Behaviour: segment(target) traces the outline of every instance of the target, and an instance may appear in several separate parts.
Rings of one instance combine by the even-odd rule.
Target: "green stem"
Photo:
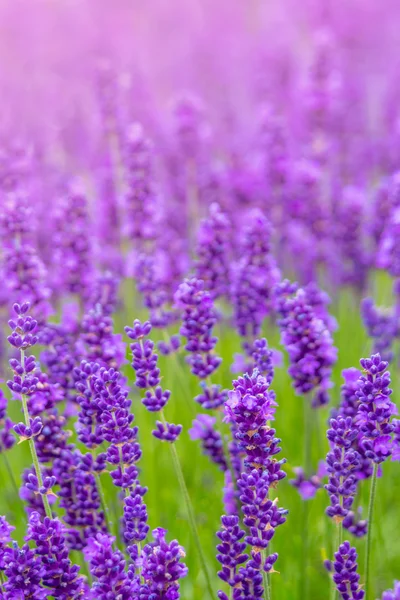
[[[366,600],[368,600],[370,589],[370,572],[371,552],[372,530],[373,515],[375,499],[376,495],[377,475],[377,464],[374,465],[373,473],[371,483],[370,495],[368,511],[368,527],[366,545],[365,575],[365,596]]]
[[[210,598],[214,598],[214,594],[206,564],[206,561],[200,541],[196,523],[194,510],[191,501],[184,477],[178,454],[174,443],[170,443],[169,445],[171,452],[173,464],[181,489],[182,494],[185,502],[190,526],[192,531],[193,538],[198,552],[208,591]],[[164,424],[167,424],[162,410],[161,412],[161,418]]]
[[[95,477],[99,493],[101,505],[104,516],[107,529],[110,534],[112,533],[112,527],[111,529],[112,523],[110,522],[109,515],[109,509],[105,499],[105,495],[104,492],[99,473],[95,473]]]
[[[11,480],[12,486],[14,490],[15,496],[17,498],[19,498],[19,490],[12,470],[10,464],[8,460],[7,453],[2,451],[2,455],[9,479]],[[15,511],[15,506],[13,508]]]
[[[310,509],[309,504],[310,500],[303,500],[303,506],[302,529],[302,541],[303,547],[301,555],[302,557],[302,562],[300,582],[301,588],[301,593],[300,597],[304,599],[308,597],[308,582],[309,578],[307,573],[309,560],[309,513]],[[312,464],[312,425],[311,421],[312,417],[311,410],[311,398],[307,396],[304,399],[304,425],[303,429],[304,433],[304,465],[305,477],[311,476]]]
[[[35,471],[39,486],[39,488],[43,488],[43,479],[41,470],[35,446],[34,439],[30,437],[29,442],[29,446]],[[21,400],[23,411],[25,423],[26,427],[30,427],[30,419],[26,395],[21,394]],[[52,519],[52,513],[48,499],[47,494],[41,494],[46,516]],[[24,350],[21,349],[21,366],[24,368],[25,359]]]
[[[271,598],[271,594],[269,578],[267,573],[263,570],[262,573],[263,580],[264,594],[264,600],[270,600]],[[263,549],[262,554],[263,559],[262,561],[263,565],[265,564],[266,556],[266,551],[264,550]]]
[[[334,554],[338,549],[340,545],[340,540],[342,527],[340,522],[336,524],[335,533],[335,538],[333,551],[332,556],[334,555]],[[331,587],[330,598],[331,600],[335,600],[337,595],[337,590],[336,585],[332,576],[331,581]]]

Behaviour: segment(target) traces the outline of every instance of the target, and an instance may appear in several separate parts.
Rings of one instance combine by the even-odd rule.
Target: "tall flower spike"
[[[8,598],[18,600],[23,600],[26,598],[33,598],[36,600],[44,600],[48,598],[49,592],[48,588],[43,587],[41,583],[45,570],[40,557],[25,543],[21,548],[15,543],[12,548],[6,548],[4,552],[4,573],[7,579],[3,586]]]
[[[344,600],[362,600],[366,594],[359,584],[360,576],[357,571],[357,554],[355,548],[351,547],[349,542],[345,541],[339,548],[335,555],[335,559],[333,562],[333,580],[339,593]]]
[[[142,247],[145,242],[153,239],[155,234],[155,222],[157,197],[154,187],[154,177],[152,161],[152,150],[151,145],[144,133],[142,126],[138,123],[133,123],[127,133],[125,145],[125,159],[127,178],[127,192],[125,200],[125,206],[127,230],[128,237],[136,247]]]
[[[229,220],[218,204],[211,204],[209,211],[209,216],[200,223],[198,236],[197,255],[195,266],[195,271],[197,279],[204,281],[205,288],[211,295],[213,299],[227,296],[229,292],[230,280],[230,262],[231,246],[230,241],[231,229]]]
[[[278,269],[271,253],[271,227],[268,221],[261,211],[255,210],[249,214],[243,233],[243,239],[239,251],[239,260],[236,268],[232,276],[232,299],[236,326],[240,335],[245,338],[259,335],[264,318],[272,311],[272,291],[280,276]]]
[[[43,575],[42,582],[44,586],[48,588],[48,594],[62,600],[67,600],[70,598],[78,598],[83,595],[85,588],[85,580],[79,573],[80,567],[71,563],[68,553],[68,549],[66,545],[62,523],[57,519],[50,519],[45,517],[42,522],[38,513],[32,513],[29,520],[28,534],[26,540],[32,540],[36,545],[35,554],[40,557],[43,568]]]
[[[358,380],[358,390],[356,394],[359,399],[358,411],[356,421],[361,433],[360,444],[364,451],[365,456],[377,464],[381,463],[392,454],[393,446],[393,434],[394,426],[391,419],[397,412],[396,406],[390,399],[392,392],[390,385],[390,374],[387,370],[388,363],[382,360],[378,353],[368,358],[359,360],[364,372]]]
[[[281,330],[281,341],[288,351],[290,361],[289,372],[293,380],[293,386],[298,394],[304,395],[313,392],[313,406],[325,405],[329,400],[328,392],[332,367],[336,360],[337,352],[334,346],[330,331],[325,322],[318,315],[311,305],[306,291],[298,288],[297,284],[292,284],[286,280],[279,284],[275,289],[276,309],[278,316],[278,324]]]
[[[218,577],[228,584],[233,590],[238,589],[238,585],[242,580],[242,576],[238,571],[238,567],[247,561],[248,555],[244,553],[246,546],[246,542],[244,542],[245,531],[240,528],[239,519],[237,516],[223,516],[221,519],[221,529],[216,533],[220,541],[217,547],[217,559],[220,563],[222,567],[218,573]],[[219,592],[218,598],[226,598],[223,592]]]
[[[179,580],[187,575],[188,571],[186,565],[180,561],[186,555],[183,549],[175,539],[169,543],[165,540],[166,530],[158,528],[152,531],[154,541],[144,546],[141,557],[142,570],[141,573],[144,583],[141,587],[141,592],[144,597],[150,597],[159,600],[167,599],[176,600],[179,598]]]
[[[130,346],[132,353],[132,366],[136,374],[135,386],[146,391],[142,402],[149,412],[159,412],[163,417],[163,410],[169,399],[170,395],[170,390],[163,390],[159,384],[161,383],[160,371],[158,367],[158,356],[154,351],[154,342],[146,337],[151,333],[152,326],[149,321],[142,323],[136,319],[131,327],[126,326],[125,331],[127,335],[133,342]],[[151,433],[157,438],[164,441],[173,442],[178,438],[182,429],[181,425],[168,424],[163,418],[162,422],[156,421],[156,429]]]
[[[30,306],[28,302],[21,305],[15,303],[13,308],[17,318],[9,321],[9,325],[12,330],[11,334],[7,339],[12,346],[20,351],[20,359],[12,358],[9,362],[14,374],[13,380],[6,381],[8,386],[16,396],[20,398],[25,422],[17,425],[17,431],[21,436],[21,440],[28,440],[30,450],[34,468],[34,473],[29,474],[26,487],[30,490],[41,495],[47,517],[52,517],[48,496],[53,494],[52,489],[56,479],[51,475],[43,477],[34,439],[42,430],[42,421],[38,418],[32,420],[29,413],[28,397],[33,395],[37,390],[39,379],[34,355],[25,356],[25,351],[35,345],[38,340],[36,333],[37,321],[27,314]]]
[[[132,583],[126,572],[126,562],[122,552],[113,549],[114,538],[107,534],[98,533],[95,538],[89,539],[84,551],[84,556],[90,567],[90,571],[94,581],[89,596],[90,600],[107,600],[110,598],[121,598],[121,600],[129,600],[133,595]]]
[[[325,486],[330,496],[331,505],[326,510],[327,515],[340,523],[348,514],[353,503],[357,487],[357,479],[356,475],[360,462],[360,456],[358,452],[353,449],[353,442],[357,439],[358,432],[351,417],[344,418],[339,416],[337,419],[331,419],[330,424],[327,434],[328,439],[331,444],[331,449],[327,455],[327,469],[329,476],[329,483]]]

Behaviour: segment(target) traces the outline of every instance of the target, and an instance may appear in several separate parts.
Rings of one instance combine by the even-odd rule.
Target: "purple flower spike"
[[[41,584],[42,579],[45,570],[43,566],[41,558],[26,544],[19,548],[16,544],[11,548],[6,548],[4,552],[4,573],[7,579],[4,585],[7,597],[21,600],[25,598],[33,598],[36,600],[45,600],[49,595],[49,588],[44,588]]]
[[[80,567],[71,563],[62,524],[58,519],[50,519],[46,516],[42,522],[38,513],[32,513],[29,520],[29,525],[28,534],[26,539],[34,541],[36,545],[36,553],[41,559],[43,567],[43,577],[42,582],[48,589],[48,594],[62,600],[69,598],[77,598],[83,594],[85,590],[85,580],[79,573]]]
[[[275,288],[276,310],[279,316],[278,323],[281,330],[281,340],[288,352],[290,361],[289,372],[293,380],[294,388],[298,394],[304,394],[313,393],[313,406],[317,407],[326,404],[329,400],[327,390],[331,387],[330,379],[332,367],[336,360],[337,353],[334,347],[331,332],[326,323],[326,319],[321,318],[321,310],[312,306],[306,290],[298,289],[296,284],[292,284],[288,281],[284,281]]]
[[[353,449],[353,444],[357,437],[358,431],[353,422],[351,417],[344,418],[339,416],[337,419],[331,419],[330,424],[330,428],[327,433],[328,440],[331,442],[331,449],[327,455],[327,469],[329,476],[329,483],[325,485],[330,497],[330,505],[326,511],[327,515],[332,518],[337,522],[341,522],[348,514],[353,503],[357,487],[357,479],[356,474],[360,464],[360,456],[358,452]]]
[[[156,421],[156,425],[157,429],[152,431],[152,435],[161,441],[174,442],[177,440],[182,430],[182,425],[177,425],[170,423],[163,423],[159,421]]]
[[[230,238],[231,234],[231,227],[227,215],[223,212],[218,204],[211,204],[209,211],[209,217],[200,223],[197,251],[197,258],[195,266],[196,277],[204,281],[205,287],[210,293],[213,299],[228,295],[230,283],[230,266],[231,242]]]
[[[220,358],[212,354],[218,339],[211,333],[217,321],[217,316],[210,293],[205,290],[204,281],[192,278],[184,281],[179,287],[174,297],[176,306],[183,311],[180,333],[187,340],[184,347],[190,355],[187,360],[191,367],[192,373],[201,379],[206,379],[217,369],[221,362]]]
[[[132,584],[126,572],[126,562],[122,552],[113,549],[114,538],[107,534],[98,533],[95,538],[89,539],[84,550],[84,555],[86,560],[89,564],[91,574],[94,580],[89,598],[100,600],[106,600],[113,597],[127,599],[133,596]]]
[[[357,384],[358,388],[356,395],[359,400],[358,411],[356,421],[361,433],[360,445],[366,457],[378,465],[392,455],[394,444],[393,435],[394,427],[392,420],[393,415],[397,413],[396,405],[389,399],[392,391],[389,386],[391,381],[390,374],[387,370],[388,363],[382,360],[379,354],[375,354],[369,359],[361,359],[360,363],[363,368],[364,374],[360,376]]]
[[[246,374],[233,382],[234,390],[229,393],[229,398],[225,405],[225,420],[235,424],[235,430],[234,437],[239,447],[245,454],[245,464],[252,468],[272,468],[272,460],[275,455],[280,452],[279,439],[275,437],[275,430],[268,426],[268,422],[274,418],[275,408],[277,404],[275,400],[275,394],[269,390],[269,384],[255,369],[251,375]],[[281,478],[286,475],[280,470],[272,476]],[[274,458],[274,466],[283,463],[276,463]]]
[[[269,222],[260,210],[256,209],[248,214],[239,251],[240,259],[233,273],[232,296],[235,323],[238,331],[242,337],[257,336],[260,332],[263,320],[272,311],[272,290],[279,280],[280,274],[271,253],[271,226]]]
[[[179,580],[187,575],[188,571],[186,565],[180,561],[186,555],[183,549],[175,539],[169,543],[165,541],[166,530],[159,528],[152,531],[154,541],[144,546],[141,557],[143,584],[141,591],[144,598],[166,599],[177,600],[179,597]]]
[[[41,418],[38,416],[33,419],[30,419],[30,426],[28,427],[23,423],[21,422],[15,425],[14,428],[15,433],[20,436],[20,442],[28,440],[39,435],[42,430],[43,424]]]
[[[350,542],[346,541],[340,545],[338,552],[335,553],[335,559],[333,563],[333,581],[335,582],[337,590],[340,594],[343,600],[363,600],[365,593],[361,588],[359,584],[360,577],[357,571],[357,554],[355,548],[350,547]]]
[[[245,531],[240,528],[238,516],[223,516],[221,519],[221,529],[217,533],[220,542],[217,546],[217,559],[222,566],[221,570],[218,572],[218,576],[232,588],[238,587],[242,579],[241,575],[238,571],[238,567],[247,561],[248,555],[244,553],[246,546],[246,542],[244,541]],[[223,592],[219,592],[219,598],[223,598]]]

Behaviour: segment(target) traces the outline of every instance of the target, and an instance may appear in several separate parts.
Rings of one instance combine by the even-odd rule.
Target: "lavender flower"
[[[68,554],[68,549],[66,545],[62,523],[57,519],[50,520],[47,516],[42,522],[38,513],[32,513],[29,520],[28,534],[26,538],[27,541],[32,540],[36,545],[35,554],[40,557],[43,568],[42,584],[48,588],[49,595],[61,600],[77,599],[83,595],[85,588],[85,581],[79,573],[80,567],[72,564]]]
[[[133,342],[130,346],[132,353],[132,366],[136,374],[136,380],[135,385],[140,388],[146,390],[145,395],[142,402],[150,412],[160,412],[163,417],[163,410],[170,396],[170,390],[163,390],[159,384],[161,380],[160,375],[160,371],[157,365],[158,360],[158,356],[154,351],[154,343],[149,339],[144,339],[150,334],[152,326],[149,321],[142,323],[136,319],[133,324],[133,328],[125,326],[125,331],[128,336]],[[156,429],[151,433],[157,438],[164,441],[174,442],[178,438],[183,426],[167,423],[164,418],[162,422],[156,421]]]
[[[175,295],[175,304],[183,310],[182,325],[180,332],[181,336],[186,338],[186,343],[185,348],[189,353],[188,362],[191,366],[192,373],[201,379],[206,379],[217,369],[221,362],[221,358],[217,357],[213,352],[218,339],[212,335],[212,331],[217,321],[217,316],[214,307],[211,295],[205,290],[204,281],[193,278],[184,281],[179,287]]]
[[[360,460],[360,454],[352,448],[354,440],[357,439],[358,431],[355,427],[351,417],[344,418],[340,417],[330,420],[330,429],[328,429],[327,436],[331,444],[331,449],[327,455],[327,469],[329,476],[329,483],[325,485],[330,497],[330,505],[326,511],[327,515],[332,518],[337,522],[341,522],[347,515],[353,503],[356,492],[357,483],[356,474]]]
[[[295,389],[299,394],[313,393],[313,406],[319,406],[327,403],[329,399],[327,391],[330,386],[330,378],[332,367],[336,360],[336,350],[333,345],[331,334],[324,321],[318,317],[309,302],[306,291],[298,289],[297,285],[285,281],[278,285],[275,291],[276,301],[276,309],[279,316],[278,323],[281,330],[281,343],[286,347],[289,354],[290,366],[288,371],[292,378]]]
[[[239,252],[239,261],[233,274],[232,295],[235,322],[239,333],[243,338],[259,335],[263,320],[271,311],[272,290],[279,279],[279,271],[271,254],[270,240],[271,234],[271,228],[269,222],[259,210],[254,210],[249,216],[244,230],[242,243]]]
[[[227,215],[223,212],[218,204],[212,204],[209,209],[209,217],[201,222],[198,236],[197,257],[195,265],[195,270],[196,278],[203,281],[206,290],[210,293],[213,300],[228,295],[230,283],[230,255],[231,251],[230,242],[231,227]]]
[[[238,516],[223,516],[221,519],[221,529],[217,533],[220,542],[217,546],[217,559],[222,566],[221,570],[218,572],[218,576],[231,587],[238,589],[243,577],[238,571],[238,567],[247,561],[248,555],[244,553],[246,546],[246,542],[244,541],[245,531],[240,528]],[[219,592],[219,598],[226,597],[223,593]]]
[[[359,584],[360,577],[357,571],[357,554],[355,548],[350,547],[350,542],[346,541],[340,545],[339,549],[335,554],[335,559],[333,563],[333,580],[339,593],[344,600],[362,600],[365,594]]]
[[[250,468],[271,468],[274,464],[274,472],[270,476],[275,476],[279,479],[286,475],[277,468],[280,463],[271,462],[273,456],[280,451],[279,444],[280,440],[275,437],[275,430],[268,427],[268,421],[273,420],[276,406],[275,395],[269,389],[269,384],[255,369],[252,375],[246,374],[233,382],[234,390],[229,393],[229,398],[225,406],[225,420],[235,423],[236,427],[234,436],[239,448],[246,454],[245,463]]]
[[[390,373],[386,370],[388,363],[382,360],[379,354],[375,354],[369,359],[361,359],[360,363],[365,373],[358,379],[358,390],[356,394],[360,401],[356,420],[362,434],[360,444],[364,451],[366,457],[379,465],[392,454],[393,440],[392,435],[394,427],[391,421],[392,417],[397,411],[395,404],[389,400],[392,393],[390,386]]]
[[[141,557],[142,569],[141,574],[145,583],[141,587],[141,593],[155,600],[177,600],[179,597],[179,580],[187,575],[188,570],[186,565],[180,561],[185,555],[183,548],[174,540],[169,543],[165,541],[166,529],[158,528],[152,531],[154,541],[144,546]]]
[[[39,600],[45,600],[48,596],[49,589],[43,587],[41,583],[44,572],[44,568],[40,557],[26,544],[21,547],[14,543],[13,548],[6,548],[3,555],[4,567],[4,573],[7,579],[4,585],[4,589],[10,599],[21,600],[28,598],[32,598]]]
[[[126,572],[126,562],[122,552],[113,549],[114,538],[107,534],[98,533],[95,538],[89,539],[84,551],[85,560],[89,563],[91,574],[94,580],[89,596],[90,599],[107,600],[112,597],[124,600],[130,600],[132,597],[132,584]]]

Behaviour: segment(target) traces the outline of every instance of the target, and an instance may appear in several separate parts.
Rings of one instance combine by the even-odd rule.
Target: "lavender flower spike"
[[[383,594],[381,600],[400,600],[400,581],[395,581],[393,590],[386,590]]]
[[[344,600],[363,600],[365,593],[359,584],[360,576],[357,572],[357,554],[355,548],[350,547],[350,542],[346,541],[340,545],[339,549],[335,554],[335,559],[333,563],[333,580],[339,593]]]

